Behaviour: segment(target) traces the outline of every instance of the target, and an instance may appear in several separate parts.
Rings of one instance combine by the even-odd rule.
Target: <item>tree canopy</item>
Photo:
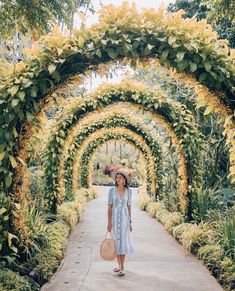
[[[37,39],[41,34],[49,32],[52,28],[54,23],[64,23],[68,28],[72,28],[73,15],[77,12],[78,8],[92,9],[91,0],[40,0],[42,1],[36,0],[29,1],[23,0],[18,0],[14,1],[6,0],[2,0],[0,3],[0,13],[1,17],[0,22],[0,38],[8,39],[14,36],[16,32],[20,32],[24,34],[28,33],[31,34],[34,39]]]

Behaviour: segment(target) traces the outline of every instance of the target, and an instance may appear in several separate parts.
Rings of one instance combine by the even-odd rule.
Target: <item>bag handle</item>
[[[110,232],[108,231],[107,230],[105,237],[106,239],[109,232],[110,233],[111,233],[112,239],[113,237],[112,231]]]

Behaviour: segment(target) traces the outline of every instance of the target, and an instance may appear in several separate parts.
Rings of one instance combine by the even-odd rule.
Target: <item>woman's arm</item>
[[[131,205],[128,205],[128,210],[129,218],[131,221]]]
[[[112,204],[108,204],[108,224],[107,231],[111,232],[112,228]]]
[[[131,213],[131,205],[128,205],[129,221],[130,223],[130,230],[132,233],[132,226]]]

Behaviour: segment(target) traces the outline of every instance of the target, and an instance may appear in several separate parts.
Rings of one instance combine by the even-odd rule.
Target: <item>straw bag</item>
[[[113,237],[111,232],[110,231],[112,238],[107,238],[108,230],[106,234],[104,241],[103,239],[100,245],[100,255],[102,259],[110,261],[114,260],[116,258],[116,254],[115,241]]]

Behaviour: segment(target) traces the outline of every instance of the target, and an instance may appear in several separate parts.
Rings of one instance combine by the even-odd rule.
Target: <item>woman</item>
[[[115,181],[115,187],[113,187],[109,190],[108,201],[108,222],[107,231],[111,232],[112,228],[115,236],[116,248],[117,259],[118,263],[118,267],[117,267],[112,270],[120,276],[125,276],[124,265],[125,256],[127,253],[131,253],[135,251],[131,235],[132,229],[131,212],[131,208],[132,192],[128,185],[130,182],[128,175],[122,171],[116,171],[112,173],[112,177]]]

